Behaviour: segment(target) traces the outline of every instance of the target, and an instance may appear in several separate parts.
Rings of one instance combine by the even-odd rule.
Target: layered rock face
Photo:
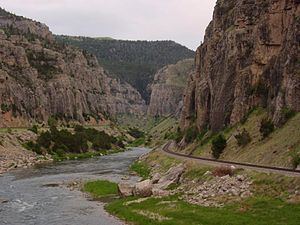
[[[97,119],[102,119],[107,115],[113,116],[120,113],[128,113],[136,115],[143,115],[145,112],[145,103],[138,92],[128,84],[108,77],[107,73],[98,63],[97,59],[93,56],[77,49],[56,43],[50,31],[45,25],[26,19],[22,17],[18,17],[1,10],[0,18],[0,100],[2,113],[0,119],[1,125],[13,125],[18,122],[34,120],[37,121],[43,121],[47,120],[49,116],[58,116],[64,119],[77,120],[81,122],[87,121],[92,117]]]
[[[188,79],[189,75],[194,68],[194,59],[188,59],[177,62],[179,63],[167,66],[158,71],[151,86],[151,97],[150,104],[148,108],[148,116],[167,116],[171,115],[175,116],[179,116],[183,105],[183,94],[187,79]]]
[[[227,125],[237,123],[253,108],[257,106],[266,107],[276,124],[281,123],[283,108],[300,112],[300,56],[299,51],[300,31],[300,1],[296,0],[225,0],[218,0],[215,8],[213,20],[207,28],[204,42],[198,49],[196,55],[196,73],[191,76],[186,89],[183,113],[181,117],[181,128],[186,129],[195,119],[199,130],[208,128],[216,132]]]

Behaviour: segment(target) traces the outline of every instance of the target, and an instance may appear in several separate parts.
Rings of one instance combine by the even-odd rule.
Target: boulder
[[[152,176],[151,180],[153,184],[157,184],[161,177],[161,174],[157,173],[156,173]]]
[[[128,197],[133,196],[133,192],[134,188],[133,185],[126,183],[119,183],[118,186],[118,192],[121,197]]]
[[[151,180],[149,179],[144,181],[143,181],[136,184],[134,188],[134,191],[133,192],[135,196],[144,197],[150,197],[152,195],[152,191],[153,185]]]
[[[184,165],[182,164],[180,164],[176,166],[169,169],[165,175],[160,178],[156,185],[158,189],[166,189],[172,184],[177,184],[179,181],[182,174],[184,173],[185,169]]]
[[[153,188],[152,190],[154,198],[155,197],[163,197],[171,195],[170,194],[170,192],[166,190],[162,190],[157,188]]]

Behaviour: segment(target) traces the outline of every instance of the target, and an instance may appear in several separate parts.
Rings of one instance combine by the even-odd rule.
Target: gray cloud
[[[54,33],[59,34],[77,35],[98,37],[103,36],[107,36],[119,39],[142,40],[173,40],[194,49],[199,45],[204,35],[205,29],[212,17],[213,8],[217,0],[114,0],[16,0],[0,0],[1,6],[6,9],[17,14],[25,16],[47,24]]]

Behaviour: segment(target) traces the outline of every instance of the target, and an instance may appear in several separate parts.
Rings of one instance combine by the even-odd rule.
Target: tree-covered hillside
[[[70,44],[76,46],[96,55],[101,65],[116,77],[128,82],[137,89],[145,100],[149,101],[150,94],[147,88],[150,83],[152,82],[154,74],[161,68],[166,65],[175,63],[182,59],[194,57],[194,52],[183,46],[172,41],[132,41],[116,40],[109,38],[96,38],[80,37],[60,36],[56,36],[56,39],[66,44]]]

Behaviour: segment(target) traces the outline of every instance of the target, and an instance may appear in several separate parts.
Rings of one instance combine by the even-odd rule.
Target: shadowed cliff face
[[[215,132],[227,125],[239,122],[253,107],[262,106],[267,108],[275,123],[280,124],[283,108],[300,111],[300,56],[299,51],[300,31],[300,8],[298,0],[251,0],[247,1],[219,0],[215,8],[213,20],[207,28],[204,42],[198,49],[196,55],[196,73],[190,77],[186,91],[183,112],[181,118],[181,128],[186,129],[195,119],[199,129],[210,128]]]
[[[151,97],[150,104],[148,108],[148,116],[179,116],[182,108],[183,103],[183,94],[187,79],[188,79],[189,75],[194,68],[194,59],[187,59],[178,62],[177,64],[167,66],[158,71],[155,76],[154,81],[151,86]]]
[[[1,10],[0,15],[0,92],[1,113],[0,123],[10,125],[31,120],[46,121],[48,117],[53,115],[58,116],[64,119],[76,120],[83,122],[87,120],[91,117],[99,119],[103,119],[105,115],[115,116],[120,113],[128,113],[140,116],[144,114],[145,110],[145,103],[138,92],[128,84],[108,77],[107,73],[98,63],[97,59],[93,56],[71,47],[56,43],[50,31],[45,25],[26,19],[22,17],[18,17]]]

